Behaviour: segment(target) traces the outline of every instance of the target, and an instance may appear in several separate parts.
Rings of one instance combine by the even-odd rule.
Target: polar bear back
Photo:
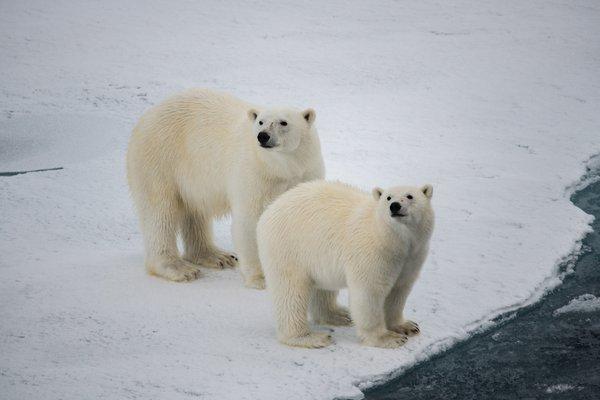
[[[352,258],[368,256],[373,246],[372,219],[365,217],[374,202],[368,194],[348,185],[337,182],[314,181],[299,185],[279,197],[263,214],[257,227],[257,231],[260,257],[267,276],[273,268],[278,269],[278,275],[284,270],[289,270],[284,274],[302,274],[315,281],[317,286],[324,289],[335,290],[346,286],[346,276],[345,267]]]
[[[133,131],[129,146],[128,157],[128,173],[130,185],[134,193],[141,191],[136,187],[142,185],[157,197],[164,191],[178,192],[183,199],[198,204],[203,204],[216,215],[223,215],[229,207],[226,197],[228,174],[236,172],[232,163],[241,162],[255,143],[255,137],[243,134],[250,131],[251,123],[247,117],[247,110],[253,106],[226,93],[203,89],[191,89],[173,96],[148,110],[140,119]],[[212,188],[207,192],[206,187]]]
[[[253,106],[228,94],[204,89],[192,89],[173,96],[156,106],[148,110],[140,119],[133,131],[130,148],[148,150],[155,147],[161,147],[162,151],[155,151],[167,162],[172,166],[195,161],[185,156],[192,154],[203,154],[209,156],[228,149],[233,150],[241,144],[254,144],[254,138],[240,135],[241,128],[245,125],[249,129],[251,125],[245,112]],[[198,159],[203,166],[215,164]],[[215,163],[228,157],[214,157]],[[172,151],[164,151],[164,147],[169,147]]]

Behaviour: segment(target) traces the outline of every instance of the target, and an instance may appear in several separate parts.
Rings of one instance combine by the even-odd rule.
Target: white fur
[[[314,125],[315,112],[310,109],[303,111],[288,109],[261,109],[227,94],[201,89],[193,89],[174,96],[147,111],[141,118],[133,131],[127,154],[127,173],[133,199],[139,215],[146,248],[146,266],[149,272],[176,281],[196,279],[199,274],[199,266],[218,268],[237,265],[237,257],[214,246],[212,238],[211,220],[231,212],[233,240],[247,287],[264,288],[264,279],[257,251],[255,231],[257,221],[266,206],[280,194],[301,182],[323,177],[324,169],[319,140]],[[271,135],[268,144],[276,147],[266,149],[258,145],[257,133],[264,130]],[[176,238],[179,232],[182,236],[184,247],[183,258],[179,255]]]
[[[386,190],[376,188],[371,195],[345,184],[316,181],[300,185],[282,195],[266,209],[257,226],[259,252],[265,274],[267,286],[273,297],[279,341],[288,345],[306,347],[322,347],[332,342],[328,335],[310,332],[306,316],[309,310],[317,324],[345,325],[351,322],[349,312],[336,303],[338,289],[349,287],[350,313],[363,344],[388,348],[401,346],[409,335],[418,333],[419,329],[416,323],[404,319],[403,310],[408,295],[427,255],[429,239],[433,229],[434,216],[430,203],[433,190],[429,184],[423,187],[396,187]],[[390,205],[393,201],[401,204],[403,217],[391,216]]]

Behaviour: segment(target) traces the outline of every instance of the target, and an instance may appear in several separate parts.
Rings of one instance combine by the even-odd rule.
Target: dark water
[[[584,239],[584,254],[577,258],[574,273],[567,276],[562,284],[536,304],[518,311],[516,317],[472,338],[433,358],[408,370],[400,377],[382,386],[366,391],[365,396],[368,400],[399,399],[569,399],[600,399],[600,312],[553,314],[555,310],[565,305],[572,299],[587,293],[600,297],[600,181],[575,194],[571,200],[586,212],[595,215],[594,231]]]

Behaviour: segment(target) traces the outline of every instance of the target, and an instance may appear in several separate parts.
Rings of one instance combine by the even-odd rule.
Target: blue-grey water
[[[584,253],[578,257],[574,267],[574,272],[565,278],[563,284],[549,293],[538,303],[518,311],[515,318],[499,324],[492,329],[477,335],[441,354],[408,370],[399,377],[382,386],[365,391],[365,396],[367,400],[416,399],[557,399],[600,399],[600,311],[554,314],[555,310],[567,304],[572,299],[584,294],[600,295],[600,181],[578,192],[572,197],[572,201],[586,212],[594,215],[593,232],[587,235],[583,242]],[[548,232],[549,236],[561,232]]]

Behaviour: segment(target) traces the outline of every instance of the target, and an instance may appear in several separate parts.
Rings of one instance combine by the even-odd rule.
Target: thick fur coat
[[[405,302],[427,256],[430,237],[434,227],[434,215],[430,202],[433,191],[432,186],[414,187],[395,187],[385,190],[376,187],[371,195],[342,183],[316,181],[300,185],[284,194],[268,207],[258,223],[257,232],[260,257],[265,274],[267,287],[273,298],[279,340],[284,344],[303,347],[324,347],[332,341],[328,334],[311,332],[307,320],[308,310],[317,324],[346,325],[353,321],[363,345],[391,348],[400,346],[406,342],[408,336],[419,332],[418,324],[406,319],[403,313]],[[350,312],[337,304],[336,299],[339,290],[345,287],[349,290]]]
[[[301,111],[288,108],[266,109],[249,104],[230,95],[203,89],[193,89],[174,96],[147,111],[134,128],[127,152],[127,175],[133,199],[139,216],[146,249],[146,268],[150,273],[175,281],[191,280],[199,277],[200,267],[216,268],[233,267],[239,261],[245,284],[250,287],[264,288],[264,281],[256,244],[256,224],[265,207],[282,193],[299,183],[324,177],[324,169],[319,140],[314,126],[315,114],[312,109]],[[217,248],[212,239],[212,219],[232,214],[232,234],[236,254]],[[183,254],[178,253],[177,235],[183,239]]]

